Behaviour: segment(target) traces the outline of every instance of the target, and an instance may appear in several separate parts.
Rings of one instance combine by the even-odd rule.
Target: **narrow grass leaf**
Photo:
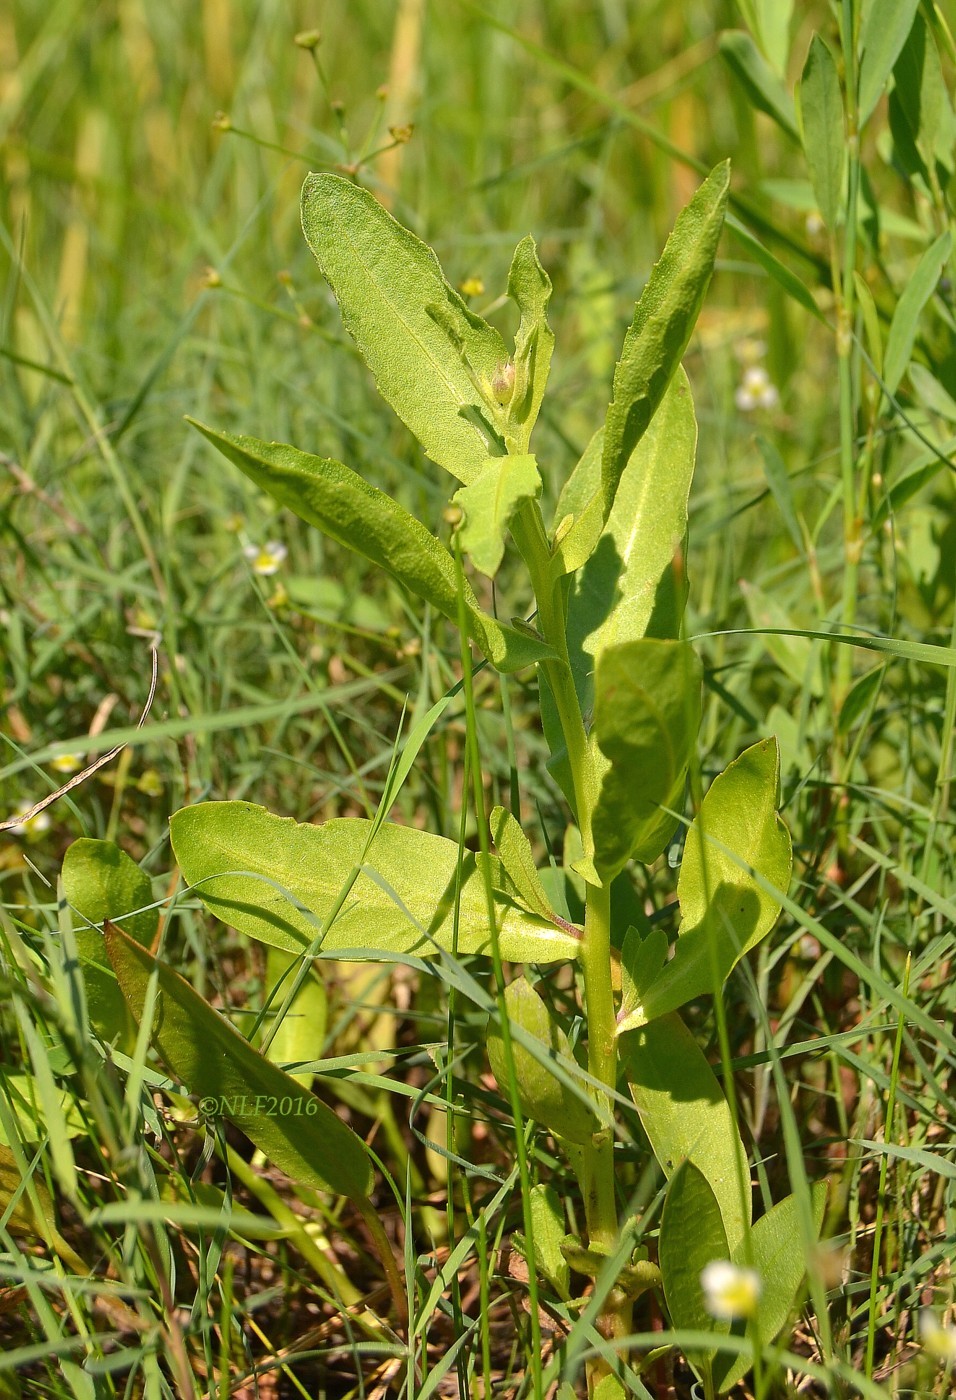
[[[826,318],[806,284],[755,237],[734,215],[727,214],[726,226],[770,277],[794,300],[818,320],[826,325]]]
[[[944,267],[952,251],[952,233],[946,228],[924,252],[901,294],[893,314],[886,344],[883,379],[886,392],[894,395],[910,362],[918,330],[920,316],[937,287]]]
[[[646,430],[678,366],[696,323],[713,268],[729,192],[730,161],[717,165],[680,214],[659,261],[652,270],[628,329],[614,376],[613,397],[606,415],[602,462],[603,518],[608,517],[625,467],[639,439]]]
[[[491,945],[481,863],[476,855],[464,853],[456,940],[456,893],[459,877],[459,843],[412,828],[385,822],[370,840],[370,822],[360,818],[335,819],[322,825],[300,824],[247,802],[212,802],[185,807],[170,818],[172,846],[184,877],[211,912],[242,932],[266,944],[300,953],[319,940],[322,950],[361,960],[363,954],[417,954],[426,958],[457,947],[458,953],[489,953]],[[580,947],[575,936],[520,907],[517,892],[497,858],[489,861],[498,915],[502,958],[513,961],[554,961],[576,957]],[[326,925],[345,893],[345,900],[331,924]]]
[[[308,175],[302,190],[302,223],[307,241],[340,306],[344,322],[374,376],[379,392],[416,436],[427,455],[466,484],[476,479],[486,458],[500,445],[493,418],[491,382],[509,356],[497,331],[470,310],[446,280],[433,250],[395,220],[371,194],[348,180],[328,173]]]
[[[831,236],[836,229],[841,206],[846,159],[843,102],[836,62],[829,47],[819,34],[813,34],[798,90],[801,131],[805,155],[820,213]]]
[[[310,524],[382,568],[453,621],[458,621],[458,579],[453,557],[424,525],[386,494],[337,461],[316,457],[289,446],[217,431],[190,419],[194,426],[251,480]],[[465,609],[472,639],[493,665],[504,672],[522,668],[551,655],[549,649],[535,638],[501,624],[481,610],[471,588],[465,580]]]
[[[738,1247],[750,1222],[752,1206],[747,1158],[727,1102],[712,1069],[696,1039],[678,1014],[670,1014],[621,1039],[621,1052],[629,1089],[656,1158],[668,1180],[685,1159],[694,1164],[706,1179],[717,1200],[730,1251]]]
[[[110,923],[104,932],[108,954],[135,1017],[142,1018],[150,979],[156,977],[158,985],[151,1038],[166,1065],[195,1097],[214,1101],[217,1113],[234,1123],[277,1166],[297,1183],[330,1189],[355,1201],[366,1202],[373,1183],[372,1165],[363,1141],[320,1099],[266,1059],[175,971]]]
[[[726,30],[720,35],[719,53],[749,100],[752,106],[770,116],[786,134],[796,141],[800,140],[793,100],[784,83],[760,52],[749,33],[739,30]]]
[[[762,435],[758,435],[757,443],[763,461],[765,476],[785,526],[798,551],[802,554],[805,548],[803,538],[797,518],[789,474],[785,463],[775,444]]]
[[[535,458],[530,454],[488,458],[476,480],[456,492],[453,499],[464,515],[458,532],[461,545],[477,569],[492,579],[498,571],[504,552],[508,527],[514,515],[525,502],[539,499],[541,492],[541,479]]]
[[[911,29],[919,4],[919,0],[873,0],[863,22],[858,96],[859,112],[859,124],[862,128],[874,111]]]
[[[700,722],[702,666],[692,647],[680,641],[643,639],[606,648],[597,659],[593,736],[607,763],[593,815],[594,867],[603,883],[608,883],[632,856],[647,863],[660,855],[676,828],[678,819],[663,809],[679,806]]]

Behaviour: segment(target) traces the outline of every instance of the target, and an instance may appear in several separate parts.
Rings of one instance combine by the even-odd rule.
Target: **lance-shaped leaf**
[[[592,735],[607,762],[592,820],[594,849],[593,866],[603,883],[609,882],[632,856],[647,863],[660,855],[676,828],[677,819],[661,808],[679,806],[700,722],[702,667],[692,647],[684,642],[643,639],[605,648],[598,657],[595,680],[595,703]]]
[[[520,321],[515,340],[513,393],[507,407],[508,431],[526,451],[541,405],[549,374],[554,338],[546,318],[552,287],[550,279],[539,261],[534,239],[529,235],[519,242],[513,258],[508,281],[508,294],[519,309]]]
[[[706,1177],[692,1162],[686,1160],[680,1164],[669,1185],[660,1227],[659,1257],[665,1295],[672,1325],[675,1329],[726,1334],[731,1330],[729,1322],[715,1320],[707,1308],[701,1281],[702,1271],[712,1262],[729,1259],[730,1251],[717,1199]],[[705,1352],[690,1352],[688,1358],[698,1370],[708,1370],[716,1354],[715,1347]]]
[[[510,1024],[541,1045],[537,1054],[514,1035],[511,1044],[515,1080],[522,1111],[552,1133],[573,1143],[587,1143],[600,1126],[582,1091],[575,1092],[566,1081],[574,1073],[575,1063],[567,1037],[539,995],[523,977],[509,984],[505,991],[505,1003]],[[497,1030],[489,1034],[487,1046],[490,1065],[503,1095],[507,1098],[509,1077],[503,1038]],[[552,1072],[551,1063],[562,1068],[562,1078]]]
[[[642,1002],[620,1023],[621,1032],[673,1011],[701,994],[717,994],[737,962],[769,933],[781,910],[780,900],[755,878],[755,871],[776,891],[787,893],[792,863],[790,834],[776,812],[780,756],[775,738],[759,741],[737,758],[714,780],[687,835],[677,888],[682,918],[674,954],[645,994]]]
[[[685,1158],[703,1173],[717,1200],[730,1249],[738,1247],[750,1222],[752,1208],[748,1162],[727,1102],[714,1073],[698,1043],[679,1015],[667,1015],[621,1040],[622,1058],[630,1091],[655,1156],[666,1176],[670,1179]]]
[[[913,25],[914,18],[919,7],[919,0],[872,0],[862,28],[862,51],[859,73],[859,124],[861,128],[870,117],[884,91],[887,81]]]
[[[594,434],[562,488],[554,515],[553,526],[554,550],[551,563],[553,581],[577,570],[589,559],[601,536],[604,521],[601,485],[601,462],[603,453],[604,425]]]
[[[846,159],[843,102],[836,62],[830,48],[818,34],[814,33],[798,90],[800,119],[804,150],[819,211],[828,230],[833,235],[841,207]]]
[[[255,483],[310,524],[392,574],[401,583],[453,621],[458,621],[458,575],[453,557],[424,525],[386,494],[337,461],[316,457],[284,444],[268,443],[251,437],[220,432],[190,419],[200,432]],[[463,585],[469,635],[497,669],[510,672],[552,655],[540,640],[501,624],[482,611],[467,581]]]
[[[302,190],[302,224],[307,241],[340,306],[344,322],[372,372],[380,393],[420,442],[426,454],[466,484],[476,478],[484,462],[499,446],[489,390],[497,369],[509,359],[499,333],[471,311],[446,280],[433,250],[396,221],[369,192],[332,173],[308,175]]]
[[[211,802],[183,808],[170,819],[173,850],[185,878],[211,912],[236,929],[266,944],[301,953],[321,935],[321,950],[360,961],[364,955],[413,954],[425,958],[456,948],[461,953],[490,953],[491,942],[481,860],[466,851],[461,861],[457,943],[455,909],[460,851],[456,842],[408,827],[384,822],[370,841],[372,823],[362,819],[335,819],[322,825],[300,824],[247,802]],[[499,860],[489,859],[489,872],[496,898],[501,954],[506,960],[547,962],[575,958],[580,948],[576,936],[526,911]]]
[[[659,262],[653,268],[627,332],[613,382],[613,398],[606,414],[602,466],[603,517],[608,518],[622,473],[633,450],[647,428],[677,368],[692,333],[711,276],[726,207],[730,175],[730,162],[724,162],[711,173],[678,217]]]
[[[683,559],[687,527],[688,498],[695,465],[697,426],[689,383],[679,368],[652,422],[632,454],[622,474],[612,510],[595,549],[576,576],[568,607],[568,643],[579,699],[585,712],[591,709],[595,660],[606,647],[646,637],[677,638],[688,591]]]
[[[234,1027],[208,1005],[180,975],[110,923],[105,932],[106,947],[120,985],[138,1022],[143,1017],[151,975],[156,974],[157,989],[151,1039],[169,1070],[198,1100],[210,1100],[218,1113],[239,1127],[262,1152],[294,1181],[330,1190],[356,1201],[367,1200],[373,1181],[372,1166],[363,1141],[320,1099],[262,1056]]]
[[[762,1282],[758,1318],[761,1338],[765,1342],[774,1340],[792,1316],[806,1271],[808,1246],[819,1239],[825,1213],[827,1190],[825,1182],[818,1182],[810,1190],[809,1241],[802,1224],[800,1204],[795,1196],[788,1196],[759,1219],[753,1227],[748,1247],[742,1241],[731,1258],[736,1265],[755,1268]],[[752,1356],[747,1353],[736,1356],[725,1353],[715,1357],[713,1372],[718,1393],[726,1393],[744,1377],[752,1364]]]
[[[113,842],[82,837],[72,843],[65,853],[62,870],[63,892],[70,906],[82,917],[75,921],[74,934],[82,966],[90,1021],[102,1039],[130,1053],[135,1044],[136,1029],[109,963],[100,927],[108,919],[120,924],[137,942],[148,946],[155,936],[158,920],[150,879],[130,857]]]
[[[507,529],[515,513],[524,502],[537,499],[541,492],[541,480],[534,455],[509,455],[488,459],[477,479],[456,492],[453,499],[463,512],[463,520],[458,532],[461,544],[477,569],[489,577],[495,577],[503,556]]]
[[[520,899],[528,909],[551,922],[555,917],[535,864],[531,846],[524,832],[511,812],[499,805],[492,809],[490,820],[490,828],[494,844],[506,872],[513,884]]]
[[[749,33],[742,30],[726,30],[720,34],[719,49],[720,55],[746,94],[752,106],[770,116],[788,136],[798,141],[799,137],[793,101],[784,83],[760,52]]]

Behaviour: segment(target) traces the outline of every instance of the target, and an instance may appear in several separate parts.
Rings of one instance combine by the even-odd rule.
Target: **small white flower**
[[[918,1328],[920,1337],[925,1350],[938,1359],[956,1364],[956,1327],[942,1323],[931,1309],[925,1308],[919,1313]]]
[[[50,765],[55,771],[67,775],[77,772],[81,768],[83,761],[83,754],[70,752],[58,755],[50,761]]]
[[[706,1310],[716,1319],[725,1320],[746,1319],[754,1316],[762,1289],[761,1278],[755,1270],[738,1266],[726,1260],[715,1260],[706,1265],[700,1276]]]
[[[735,404],[740,411],[748,412],[758,408],[771,409],[779,404],[779,392],[770,380],[768,372],[762,365],[751,364],[744,369],[742,381],[735,394]]]
[[[824,232],[825,228],[824,222],[819,212],[814,210],[807,214],[805,222],[805,227],[806,233],[809,238],[814,239]]]
[[[274,574],[279,570],[287,555],[287,547],[279,542],[271,541],[263,546],[251,544],[244,547],[244,555],[250,561],[253,572],[260,576],[269,576]]]
[[[50,828],[51,820],[48,811],[41,811],[32,817],[24,819],[10,828],[12,834],[29,839],[35,838]],[[29,811],[32,804],[25,800],[17,804],[17,811],[24,814]]]

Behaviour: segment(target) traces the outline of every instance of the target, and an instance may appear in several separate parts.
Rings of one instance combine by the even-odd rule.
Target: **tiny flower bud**
[[[481,278],[476,276],[471,276],[464,279],[459,285],[459,289],[463,296],[470,299],[482,295],[485,290],[484,284]]]
[[[513,362],[509,361],[497,367],[491,382],[492,392],[497,402],[503,406],[510,402],[514,391],[515,379],[515,367]]]
[[[212,125],[213,129],[226,132],[232,129],[232,124],[231,119],[228,114],[222,111],[218,111],[215,115],[212,121]]]
[[[390,136],[398,144],[405,144],[410,140],[414,130],[414,125],[410,123],[408,124],[391,126],[388,128]]]
[[[297,33],[294,37],[294,43],[301,48],[308,50],[313,50],[318,47],[321,41],[321,32],[317,29],[312,29]]]

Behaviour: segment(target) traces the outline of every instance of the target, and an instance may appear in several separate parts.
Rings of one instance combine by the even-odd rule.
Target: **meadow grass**
[[[513,244],[531,229],[556,287],[551,315],[558,346],[535,449],[553,483],[565,477],[605,409],[617,346],[649,270],[701,170],[731,154],[738,216],[812,291],[824,315],[815,319],[730,232],[687,361],[701,426],[691,515],[689,625],[706,666],[702,783],[755,739],[777,733],[783,752],[782,810],[795,840],[795,879],[780,925],[729,984],[723,1005],[735,1096],[764,1200],[830,1177],[826,1239],[795,1334],[737,1394],[950,1395],[954,1373],[919,1343],[919,1309],[953,1320],[954,842],[952,812],[956,542],[951,454],[956,416],[951,288],[943,286],[919,322],[915,366],[888,403],[874,385],[868,313],[884,335],[925,243],[950,217],[887,164],[883,107],[861,145],[864,197],[849,256],[873,298],[857,290],[852,353],[837,363],[833,265],[798,145],[760,111],[717,53],[720,31],[742,27],[752,6],[714,3],[415,3],[202,0],[189,6],[21,0],[0,17],[0,242],[1,819],[63,783],[55,759],[129,747],[25,833],[0,835],[0,1131],[11,1156],[0,1161],[0,1395],[528,1395],[580,1384],[599,1297],[581,1315],[528,1279],[518,1252],[502,1252],[522,1214],[509,1110],[485,1073],[486,1012],[464,995],[483,963],[420,978],[413,969],[328,964],[325,1034],[290,1058],[320,1065],[322,1091],[370,1141],[381,1165],[380,1213],[405,1271],[411,1340],[394,1330],[371,1241],[346,1207],[270,1172],[239,1135],[205,1136],[141,1043],[112,1069],[88,1032],[57,881],[65,847],[80,835],[115,839],[146,869],[166,921],[164,955],[247,1030],[273,980],[258,949],[207,918],[176,880],[166,830],[170,811],[205,797],[245,797],[303,821],[375,813],[405,709],[415,718],[461,680],[458,646],[446,623],[274,505],[210,451],[182,415],[341,458],[447,538],[447,486],[377,396],[300,235],[297,192],[307,170],[350,167],[435,249],[475,308],[510,331],[502,298]],[[475,844],[468,752],[473,734],[487,801],[507,801],[521,772],[526,829],[543,861],[563,854],[566,821],[535,723],[534,680],[483,671],[433,728],[398,799],[399,819]],[[652,1248],[662,1199],[635,1114],[622,1103],[619,1184]],[[634,875],[634,902],[667,928],[675,874],[667,860]],[[688,1395],[689,1370],[668,1350],[629,1382],[637,1396]],[[834,35],[831,6],[797,6],[786,63],[793,84],[814,28]],[[528,1171],[579,1203],[547,1136],[527,1130]],[[277,573],[256,575],[244,549],[277,540],[289,550]],[[669,1338],[659,1309],[644,1309],[636,1348],[651,1355]],[[691,1018],[702,1043],[720,1060],[717,1014],[708,998]],[[154,634],[161,639],[157,701],[140,730]],[[506,568],[496,587],[503,617],[527,608]],[[821,638],[837,624],[878,640],[877,651]],[[946,75],[953,66],[944,4],[935,8]],[[552,997],[570,1013],[571,985],[558,979]],[[227,1228],[232,1204],[255,1217]]]

